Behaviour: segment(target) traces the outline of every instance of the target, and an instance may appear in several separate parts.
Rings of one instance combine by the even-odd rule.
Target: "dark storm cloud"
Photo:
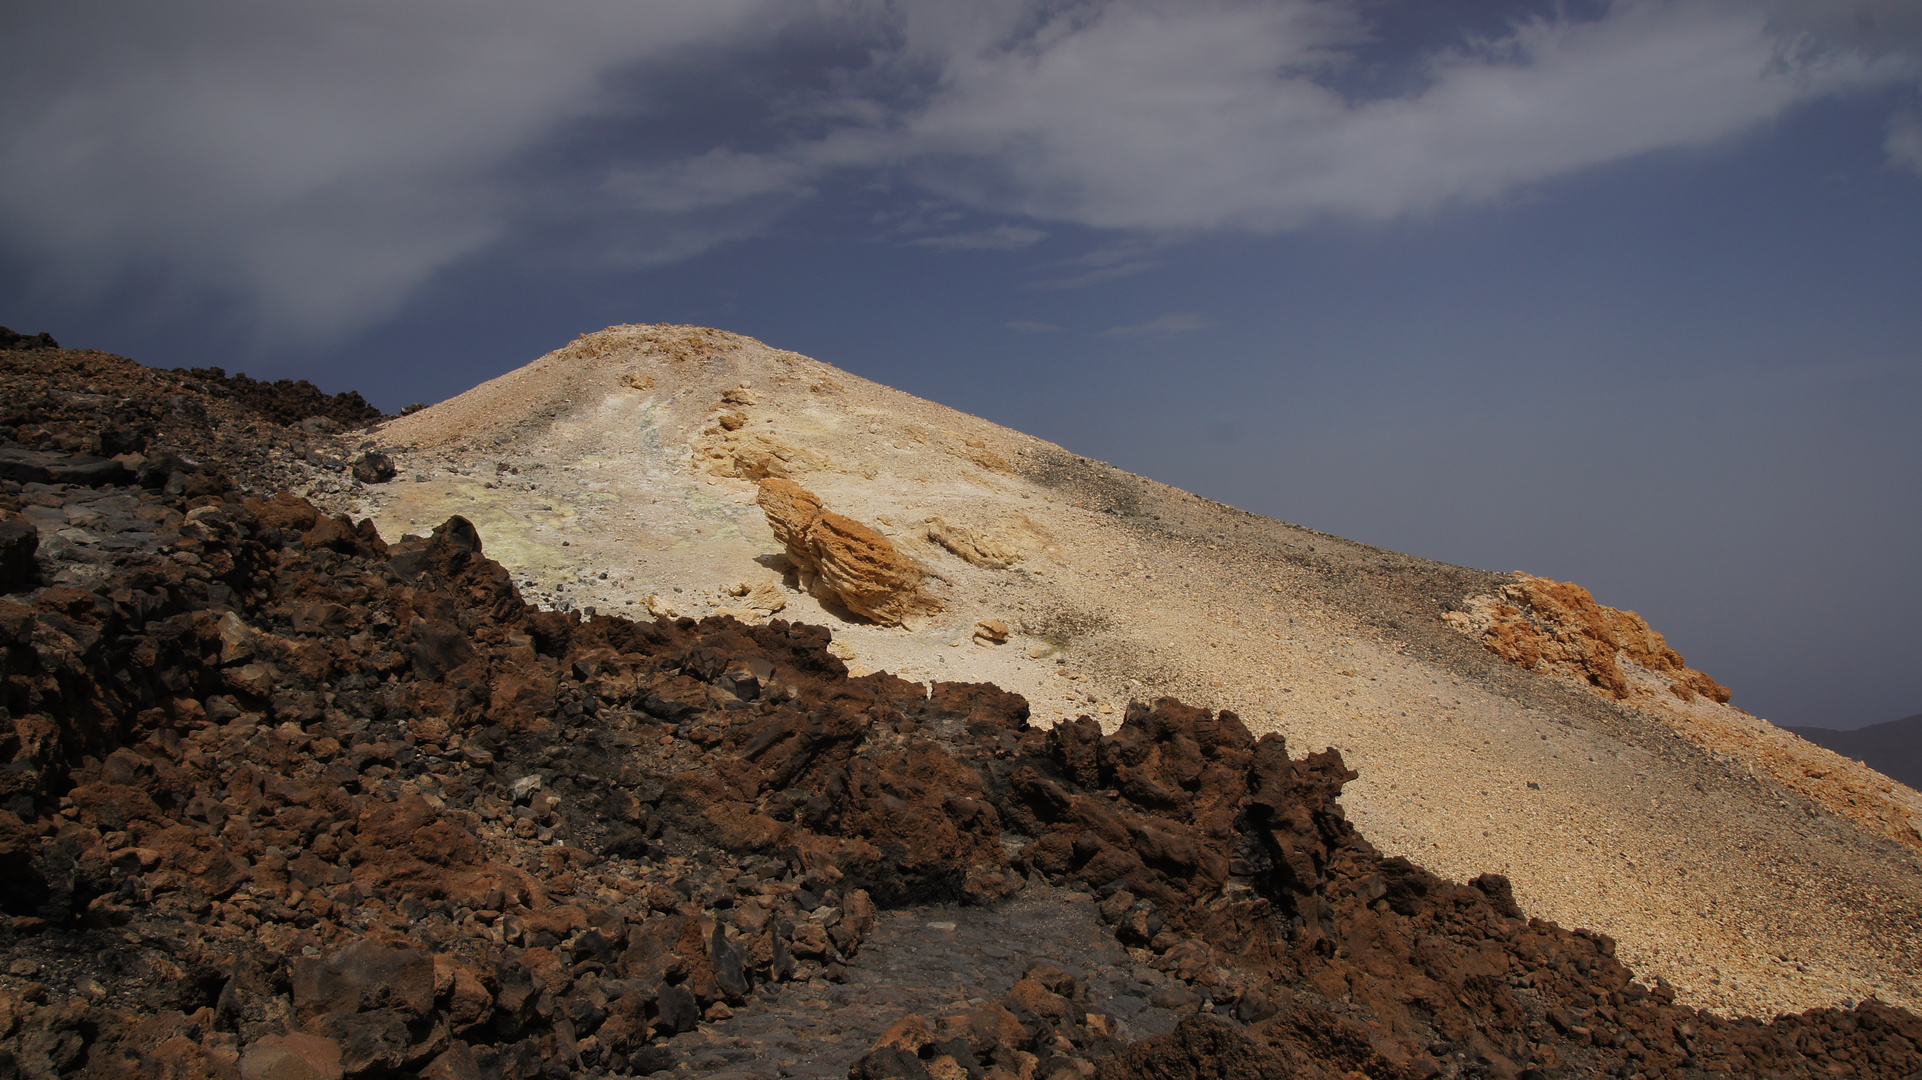
[[[340,335],[385,317],[434,274],[527,228],[578,234],[586,256],[639,266],[678,259],[757,230],[832,182],[889,175],[979,212],[1164,237],[1202,230],[1274,231],[1329,217],[1383,219],[1501,196],[1531,183],[1651,150],[1712,142],[1776,116],[1801,101],[1914,77],[1914,5],[1833,0],[1761,7],[1724,0],[1624,0],[1584,14],[1511,18],[1499,33],[1422,44],[1404,94],[1360,98],[1337,87],[1376,40],[1361,0],[1129,0],[766,4],[748,0],[569,0],[537,6],[439,2],[266,5],[202,1],[170,5],[16,5],[9,16],[10,62],[0,75],[0,137],[9,170],[0,198],[6,250],[46,290],[96,297],[134,276],[185,302],[233,301],[271,337],[292,341]],[[1006,250],[1034,243],[1045,231],[1024,222],[903,239],[949,250]],[[1143,257],[1060,274],[1054,285],[1094,284],[1149,268]],[[1915,121],[1898,116],[1888,132],[1891,162],[1917,161]]]

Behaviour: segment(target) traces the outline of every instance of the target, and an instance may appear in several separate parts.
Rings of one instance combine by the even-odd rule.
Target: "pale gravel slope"
[[[884,668],[911,679],[989,680],[1028,695],[1039,723],[1087,711],[1111,724],[1128,699],[1165,695],[1241,713],[1255,731],[1281,730],[1297,749],[1336,745],[1360,774],[1343,801],[1374,843],[1455,878],[1505,872],[1530,913],[1611,934],[1644,977],[1665,976],[1690,1003],[1763,1015],[1873,996],[1913,1008],[1922,1005],[1922,865],[1910,849],[1873,836],[1678,733],[1658,715],[1608,703],[1564,680],[1515,670],[1443,625],[1442,611],[1501,582],[1500,576],[1389,553],[1215,504],[747,338],[684,327],[619,327],[595,335],[378,432],[402,463],[396,483],[322,498],[374,518],[390,539],[464,513],[533,599],[642,616],[650,593],[694,615],[733,605],[726,586],[776,578],[777,551],[747,480],[711,475],[714,466],[784,452],[793,475],[838,510],[873,525],[938,574],[950,609],[921,626],[900,631],[846,623],[790,587],[783,617],[828,624],[855,654],[855,668]],[[1026,552],[1011,570],[974,568],[925,540],[924,521],[933,515],[992,534]],[[972,645],[968,631],[981,618],[1004,618],[1021,632],[1003,647]],[[723,393],[745,383],[755,404],[723,405]],[[712,424],[725,411],[748,421],[731,435]]]

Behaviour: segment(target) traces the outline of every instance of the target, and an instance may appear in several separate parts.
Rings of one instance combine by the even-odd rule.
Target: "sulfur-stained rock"
[[[1021,560],[1022,553],[1018,548],[984,532],[956,523],[950,523],[939,517],[929,519],[926,529],[927,538],[970,564],[987,569],[1007,569]]]
[[[828,510],[815,495],[791,481],[772,476],[761,481],[759,502],[775,535],[798,570],[804,588],[821,599],[839,602],[854,614],[885,625],[899,625],[911,618],[941,610],[940,602],[925,591],[926,573],[895,549],[887,539],[861,523]]]
[[[740,606],[759,616],[765,617],[783,610],[787,604],[787,598],[777,581],[763,580],[754,582],[740,582],[724,590],[728,596],[739,601]]]

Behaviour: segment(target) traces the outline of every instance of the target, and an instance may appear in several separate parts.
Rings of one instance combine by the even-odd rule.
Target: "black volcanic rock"
[[[219,366],[175,370],[227,393],[252,410],[279,424],[292,425],[318,417],[342,428],[362,427],[382,418],[383,414],[355,391],[328,395],[306,380],[277,380],[269,382],[254,379],[241,372],[229,377]]]
[[[4,326],[0,326],[0,350],[15,350],[26,351],[59,349],[58,344],[50,334],[44,331],[33,335],[20,334]]]
[[[377,451],[369,451],[358,456],[351,465],[354,476],[364,484],[384,483],[393,479],[396,474],[396,468],[391,456]]]

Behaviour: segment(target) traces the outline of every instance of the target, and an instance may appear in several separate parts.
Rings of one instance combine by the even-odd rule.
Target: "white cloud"
[[[728,170],[697,185],[713,201],[738,188],[760,192],[813,183],[838,169],[898,167],[929,190],[984,211],[1116,229],[1276,231],[1327,217],[1388,218],[1501,196],[1525,185],[1650,151],[1712,143],[1749,129],[1806,100],[1916,76],[1919,69],[1906,32],[1877,33],[1874,49],[1825,33],[1840,25],[1820,4],[1761,6],[1730,0],[1618,0],[1595,20],[1537,19],[1505,35],[1429,56],[1422,90],[1404,96],[1353,101],[1328,85],[1360,31],[1354,0],[1115,0],[1051,9],[1007,2],[959,15],[952,5],[910,0],[897,6],[904,43],[888,75],[915,65],[935,71],[931,92],[891,108],[874,101],[866,120],[759,154],[730,154],[707,164]],[[1120,275],[1122,270],[1096,267],[1060,280],[1071,286]]]
[[[1596,19],[1538,19],[1500,38],[1429,55],[1407,95],[1356,100],[1330,87],[1366,34],[1363,0],[817,0],[801,5],[752,0],[561,0],[533,7],[499,0],[332,0],[296,6],[197,0],[159,7],[75,0],[9,12],[9,64],[0,69],[0,241],[52,288],[103,295],[128,278],[165,280],[184,297],[229,296],[251,306],[265,330],[295,340],[351,330],[389,314],[426,278],[531,220],[593,221],[606,253],[632,263],[676,258],[751,231],[840,176],[880,173],[968,207],[1024,221],[917,241],[947,250],[1019,248],[1055,221],[1162,238],[1212,229],[1275,231],[1330,217],[1383,219],[1501,196],[1531,183],[1660,148],[1703,145],[1745,131],[1808,99],[1917,76],[1922,24],[1912,0],[1615,0]],[[626,119],[672,112],[634,87],[674,70],[676,95],[699,94],[711,74],[778,71],[783,29],[799,26],[866,59],[819,79],[817,61],[797,62],[759,118],[678,130],[674,149],[623,133]],[[1066,269],[1040,287],[1088,285],[1152,268],[1152,244]],[[1912,162],[1910,120],[1890,127],[1890,160]],[[573,156],[546,153],[567,132]]]
[[[971,250],[1015,250],[1031,246],[1048,235],[1043,231],[1029,227],[1001,224],[991,228],[964,233],[922,237],[911,242],[915,245],[950,251]]]
[[[1865,82],[1880,73],[1853,52],[1820,52],[1787,66],[1763,14],[1745,5],[1709,0],[1617,3],[1597,22],[1532,22],[1499,41],[1433,58],[1428,87],[1413,96],[1352,103],[1316,79],[1320,68],[1345,39],[1341,24],[1306,17],[1330,5],[1302,3],[1111,4],[1096,17],[1035,36],[1039,45],[952,58],[942,96],[906,124],[913,151],[976,161],[980,168],[930,171],[923,183],[976,206],[1091,225],[1135,229],[1221,228],[1281,229],[1327,215],[1384,218],[1494,196],[1520,185],[1658,148],[1701,144],[1741,131],[1804,99]]]
[[[1099,336],[1106,337],[1131,337],[1161,334],[1174,334],[1193,333],[1208,329],[1215,325],[1214,320],[1198,313],[1168,313],[1143,323],[1116,327],[1102,331]]]

